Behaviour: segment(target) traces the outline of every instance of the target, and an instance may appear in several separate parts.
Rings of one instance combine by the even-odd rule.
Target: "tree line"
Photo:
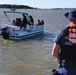
[[[36,8],[25,5],[17,5],[5,4],[0,4],[0,8],[10,8],[23,9],[38,9]]]

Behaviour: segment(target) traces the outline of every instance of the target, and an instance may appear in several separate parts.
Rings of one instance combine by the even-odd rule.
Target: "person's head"
[[[65,13],[65,17],[69,19],[69,21],[75,24],[76,24],[76,8],[72,8],[69,12]]]
[[[40,22],[40,20],[38,18],[38,22]]]
[[[27,17],[32,18],[32,16],[30,15]]]
[[[15,23],[15,20],[13,20],[13,23]]]
[[[22,14],[22,16],[25,16],[25,14]]]

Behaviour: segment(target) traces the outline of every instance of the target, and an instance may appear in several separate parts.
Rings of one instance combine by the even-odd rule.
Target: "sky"
[[[76,0],[0,0],[0,4],[14,4],[21,5],[25,5],[38,8],[46,8],[44,9],[49,8],[47,9],[52,8],[76,8]]]

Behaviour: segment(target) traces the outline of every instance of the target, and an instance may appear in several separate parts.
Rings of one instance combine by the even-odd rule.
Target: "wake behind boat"
[[[31,18],[30,19],[27,19],[27,21],[25,22],[25,21],[22,21],[22,18],[17,18],[15,20],[13,20],[13,23],[11,23],[10,19],[8,18],[7,13],[20,14],[23,16],[23,19],[25,17],[27,18],[29,15],[28,14],[24,12],[17,12],[17,11],[4,11],[4,13],[10,23],[10,24],[6,24],[0,27],[0,33],[1,35],[4,39],[14,39],[14,40],[20,40],[20,39],[28,38],[29,37],[41,34],[44,32],[44,21],[42,20],[41,22],[39,19],[37,24],[34,24],[34,22],[33,22],[33,18],[32,19]],[[28,21],[28,22],[27,21]],[[23,23],[24,22],[24,23]],[[26,22],[27,22],[27,23]]]

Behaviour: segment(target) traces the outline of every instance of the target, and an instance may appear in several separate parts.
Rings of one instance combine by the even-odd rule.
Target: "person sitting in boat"
[[[16,18],[15,26],[16,25],[17,26],[21,26],[22,23],[21,18]]]
[[[38,21],[37,25],[41,25],[41,22],[39,18]]]
[[[20,29],[24,28],[25,30],[26,28],[26,26],[28,23],[27,17],[24,15],[23,15],[22,26],[21,24]]]
[[[44,25],[44,20],[41,20],[41,25]]]
[[[12,22],[12,25],[14,25],[14,27],[16,23],[14,19]]]
[[[33,29],[34,21],[34,20],[32,16],[30,14],[28,17],[28,23],[31,29],[32,27]]]

